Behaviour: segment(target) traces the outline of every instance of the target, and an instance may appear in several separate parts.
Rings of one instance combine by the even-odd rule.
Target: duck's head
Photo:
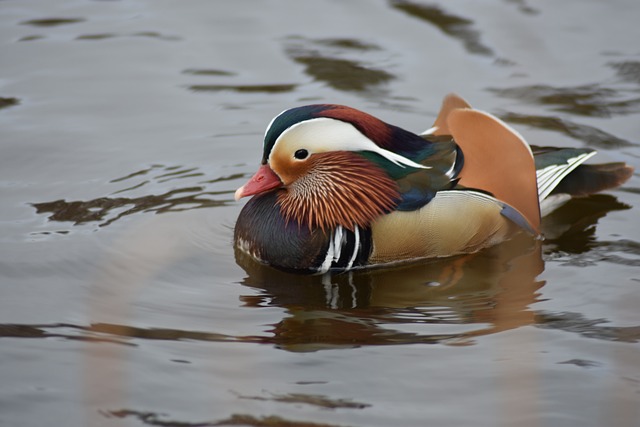
[[[397,183],[393,178],[393,171],[399,169],[419,170],[425,167],[405,157],[395,144],[406,149],[417,136],[385,123],[366,113],[344,106],[320,104],[287,109],[271,121],[265,133],[262,164],[252,178],[235,192],[236,200],[246,196],[257,195],[272,191],[279,191],[278,200],[282,213],[287,219],[309,227],[326,229],[340,225],[351,230],[355,226],[366,227],[377,217],[393,209],[398,202],[399,196]]]

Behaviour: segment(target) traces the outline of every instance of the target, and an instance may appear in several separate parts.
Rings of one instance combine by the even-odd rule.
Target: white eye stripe
[[[305,146],[310,153],[319,153],[333,151],[369,151],[380,155],[395,164],[402,167],[411,167],[419,169],[428,169],[429,167],[415,162],[405,157],[380,147],[360,132],[350,124],[339,120],[328,118],[314,118],[293,125],[280,134],[271,151],[270,156],[280,148],[293,150],[293,147]]]

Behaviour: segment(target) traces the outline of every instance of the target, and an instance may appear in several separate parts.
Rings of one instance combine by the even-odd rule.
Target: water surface
[[[452,91],[512,124],[531,144],[598,148],[598,162],[623,161],[640,166],[640,31],[637,26],[638,2],[490,0],[486,1],[293,1],[7,0],[0,2],[0,255],[0,426],[202,426],[235,425],[264,426],[637,426],[640,422],[640,225],[640,180],[637,172],[622,188],[571,202],[544,222],[545,241],[535,241],[523,236],[479,254],[328,277],[294,276],[257,265],[232,249],[233,226],[242,204],[233,201],[233,193],[258,167],[263,131],[273,116],[288,107],[315,102],[344,103],[416,132],[431,127],[443,96]]]

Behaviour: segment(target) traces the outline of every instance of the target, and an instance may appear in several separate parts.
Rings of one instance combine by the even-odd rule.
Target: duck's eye
[[[309,153],[306,149],[299,149],[294,153],[294,157],[299,160],[302,160],[308,157]]]

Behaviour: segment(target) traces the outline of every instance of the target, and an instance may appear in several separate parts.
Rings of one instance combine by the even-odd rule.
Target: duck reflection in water
[[[237,261],[248,274],[242,284],[262,290],[258,295],[242,297],[246,306],[278,306],[288,309],[288,316],[273,327],[275,343],[290,350],[310,351],[328,347],[443,342],[462,343],[468,338],[514,328],[533,323],[534,313],[527,308],[536,301],[536,291],[545,283],[535,279],[544,269],[541,253],[541,241],[522,236],[481,252],[449,259],[402,265],[393,268],[353,271],[334,275],[302,276],[280,271],[253,261],[240,251],[236,251]],[[411,324],[427,326],[417,334]]]

